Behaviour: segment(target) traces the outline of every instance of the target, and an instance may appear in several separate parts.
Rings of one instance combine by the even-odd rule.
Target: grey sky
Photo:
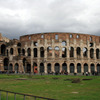
[[[22,35],[37,33],[46,32],[67,32],[82,33],[98,35],[100,35],[100,4],[100,0],[0,0],[0,32],[5,36],[9,38],[17,38]]]

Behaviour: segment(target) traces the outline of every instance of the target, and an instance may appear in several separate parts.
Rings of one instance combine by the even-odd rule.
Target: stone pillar
[[[47,73],[47,63],[44,63],[44,71],[46,75]]]
[[[55,72],[54,67],[54,63],[52,63],[51,66],[51,71],[54,72]]]
[[[68,62],[67,67],[67,71],[69,75],[70,72],[70,64]]]
[[[81,48],[81,57],[83,60],[83,48]]]
[[[55,58],[55,50],[53,46],[52,49],[52,58]]]
[[[84,66],[85,65],[81,64],[81,73],[84,73]]]
[[[96,50],[94,48],[94,59],[96,59]]]
[[[90,49],[88,47],[88,59],[90,59]]]
[[[62,58],[62,49],[63,48],[59,47],[59,58]]]
[[[76,46],[74,49],[74,57],[76,60],[77,56],[76,51]]]
[[[38,58],[40,58],[40,48],[38,46],[37,50],[38,54]]]
[[[88,64],[88,71],[90,74],[91,70],[91,66],[92,65]]]
[[[97,73],[97,67],[95,63],[95,70]]]
[[[40,63],[38,61],[37,66],[38,73],[40,73]]]
[[[60,73],[62,70],[62,64],[58,64],[60,65]]]
[[[45,50],[45,54],[44,55],[46,59],[47,57],[47,47],[45,47],[44,50]]]
[[[75,73],[77,73],[77,66],[78,65],[74,64],[75,69],[74,72]]]

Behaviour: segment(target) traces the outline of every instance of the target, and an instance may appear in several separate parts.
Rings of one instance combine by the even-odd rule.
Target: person
[[[88,76],[88,72],[86,72],[86,76]]]

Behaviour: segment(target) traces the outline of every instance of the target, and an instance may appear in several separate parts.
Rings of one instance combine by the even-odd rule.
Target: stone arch
[[[42,63],[40,63],[40,73],[43,73],[44,71],[44,64]]]
[[[33,71],[34,73],[38,73],[37,65],[38,64],[34,62],[33,65]]]
[[[95,72],[95,65],[93,63],[90,65],[91,73],[93,73]]]
[[[77,65],[77,73],[81,73],[81,64],[79,62]]]
[[[12,56],[14,51],[12,47],[10,50],[10,53]]]
[[[40,50],[40,57],[44,57],[44,47],[41,47]]]
[[[1,46],[1,55],[5,55],[6,53],[6,46],[7,45],[3,44]]]
[[[27,56],[31,56],[31,49],[29,47],[27,50]]]
[[[18,73],[19,69],[19,64],[17,62],[14,67],[15,73]]]
[[[62,65],[62,70],[63,72],[67,72],[67,65],[68,64],[64,63]]]
[[[21,54],[21,48],[18,48],[18,56],[22,55]]]
[[[22,55],[25,56],[25,49],[22,49]]]
[[[62,57],[65,58],[66,57],[66,53],[67,53],[66,47],[63,47],[62,50]]]
[[[74,71],[75,67],[73,63],[71,63],[70,66],[70,73],[74,73]]]
[[[26,58],[23,58],[23,68],[25,73],[26,67],[26,62],[27,64]]]
[[[48,63],[47,66],[47,72],[50,73],[51,71],[51,63]]]
[[[92,47],[90,50],[90,58],[93,59],[94,57],[94,49]]]
[[[26,69],[26,73],[31,73],[31,64],[28,63]]]
[[[84,73],[88,72],[88,64],[86,62],[84,65]]]
[[[11,62],[9,65],[9,69],[7,70],[12,71],[13,71],[13,64]]]
[[[99,55],[99,51],[100,53],[99,49],[96,49],[96,58],[99,59],[100,58]]]
[[[7,58],[6,58],[3,60],[4,70],[8,70],[9,63],[9,59]]]
[[[18,45],[16,46],[21,47],[21,43],[20,42],[16,44]]]
[[[37,50],[38,52],[37,48],[35,48],[33,49],[34,57],[37,57],[38,53]]]
[[[74,48],[72,47],[69,48],[70,52],[70,57],[74,57]]]
[[[60,50],[58,46],[56,46],[55,49],[55,57],[59,57],[59,50]]]
[[[55,70],[55,73],[59,73],[60,71],[60,64],[59,63],[55,63],[55,68],[54,66]]]
[[[100,73],[100,64],[97,64],[97,72]]]
[[[77,57],[80,58],[81,56],[81,48],[79,47],[77,47],[76,50]]]
[[[86,57],[87,59],[88,55],[88,50],[85,46],[83,49],[83,57]]]
[[[50,57],[52,56],[52,47],[49,46],[47,49],[47,56]]]

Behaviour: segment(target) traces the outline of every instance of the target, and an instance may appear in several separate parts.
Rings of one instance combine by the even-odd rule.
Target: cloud
[[[100,5],[99,7],[100,1],[98,0],[4,0],[0,0],[0,32],[4,34],[2,35],[12,39],[13,38],[17,38],[22,35],[37,33],[46,32],[70,32],[83,33],[90,34],[99,35],[100,29],[99,30],[100,22],[100,10],[99,12],[100,7]]]

